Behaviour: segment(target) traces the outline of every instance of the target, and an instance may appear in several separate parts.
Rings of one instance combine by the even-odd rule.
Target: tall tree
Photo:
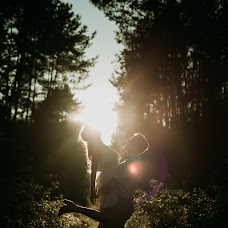
[[[89,68],[94,65],[96,59],[85,59],[85,51],[90,45],[95,33],[90,36],[87,35],[87,27],[81,24],[79,15],[75,15],[72,11],[72,6],[57,0],[37,0],[32,2],[25,0],[20,1],[10,1],[1,3],[0,15],[1,25],[1,38],[2,42],[0,47],[1,55],[0,68],[2,73],[0,77],[1,87],[0,96],[2,107],[4,107],[5,113],[2,117],[3,121],[12,119],[16,120],[20,113],[20,118],[24,118],[28,121],[35,106],[36,100],[41,100],[53,92],[53,90],[61,85],[63,80],[69,85],[77,86],[76,84],[84,80],[88,75]]]
[[[217,169],[219,165],[223,166],[225,159],[225,145],[224,134],[227,124],[227,88],[228,84],[227,77],[227,36],[227,1],[217,1],[168,0],[135,0],[131,1],[115,0],[91,0],[99,9],[103,10],[107,17],[116,22],[119,28],[116,38],[118,42],[123,44],[125,48],[119,55],[117,61],[120,65],[110,82],[119,89],[123,106],[118,107],[119,115],[119,126],[120,132],[126,132],[126,128],[131,132],[140,131],[145,133],[153,144],[159,136],[159,132],[169,132],[160,136],[160,142],[165,146],[167,139],[167,134],[174,136],[176,130],[181,130],[185,135],[184,139],[188,141],[182,145],[189,143],[191,147],[184,150],[181,156],[175,148],[173,159],[177,161],[185,153],[187,158],[187,151],[194,151],[190,156],[191,169],[203,167],[206,163],[208,169]],[[219,144],[220,151],[217,166],[215,166],[215,151]],[[173,147],[170,143],[168,151]],[[210,157],[206,162],[205,156]],[[169,157],[173,151],[169,151]]]
[[[113,78],[113,84],[119,88],[123,95],[122,97],[126,105],[131,103],[134,107],[135,111],[132,118],[137,118],[134,122],[140,126],[141,122],[149,118],[151,123],[160,123],[169,128],[174,128],[186,123],[193,123],[201,120],[206,117],[205,113],[212,100],[216,97],[223,100],[227,96],[226,92],[227,82],[225,75],[227,60],[226,56],[227,52],[225,41],[227,25],[226,20],[226,13],[227,9],[225,1],[190,1],[186,0],[180,1],[173,0],[167,1],[162,1],[158,0],[154,1],[147,0],[141,1],[123,1],[119,0],[107,1],[101,1],[94,0],[93,3],[99,8],[103,10],[108,17],[116,22],[119,27],[117,34],[117,41],[124,44],[125,48],[119,56],[118,60],[121,64],[120,73]],[[219,73],[219,77],[214,76]]]

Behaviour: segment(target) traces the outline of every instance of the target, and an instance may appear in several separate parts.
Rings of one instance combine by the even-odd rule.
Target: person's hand
[[[98,197],[96,193],[94,192],[96,191],[92,191],[90,197],[90,202],[95,205],[96,204],[96,200]]]

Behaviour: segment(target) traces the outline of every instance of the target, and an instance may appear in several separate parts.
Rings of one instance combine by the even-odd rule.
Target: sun
[[[111,137],[114,132],[115,132],[117,125],[117,113],[113,111],[114,102],[118,100],[118,95],[116,94],[111,90],[107,87],[101,87],[103,88],[96,86],[98,87],[92,87],[88,89],[85,96],[83,97],[82,102],[84,107],[80,113],[71,117],[72,119],[76,121],[80,121],[84,123],[86,123],[97,129],[102,132],[101,133],[101,137],[104,143],[108,145],[110,145],[111,141]]]

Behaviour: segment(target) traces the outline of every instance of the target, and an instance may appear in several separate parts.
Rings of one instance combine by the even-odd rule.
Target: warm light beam
[[[102,139],[105,144],[110,145],[111,141],[111,137],[114,132],[115,132],[117,125],[117,113],[113,111],[113,102],[117,100],[117,95],[108,89],[96,87],[92,87],[87,91],[86,96],[87,97],[84,97],[82,103],[83,101],[84,109],[78,114],[70,117],[74,120],[84,122],[101,131],[101,135]]]

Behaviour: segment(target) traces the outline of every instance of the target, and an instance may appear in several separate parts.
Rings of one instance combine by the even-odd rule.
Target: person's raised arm
[[[96,175],[98,164],[98,160],[94,155],[92,158],[92,165],[91,180],[91,191],[90,200],[92,204],[95,204],[95,200],[97,196],[96,197],[95,185]]]

